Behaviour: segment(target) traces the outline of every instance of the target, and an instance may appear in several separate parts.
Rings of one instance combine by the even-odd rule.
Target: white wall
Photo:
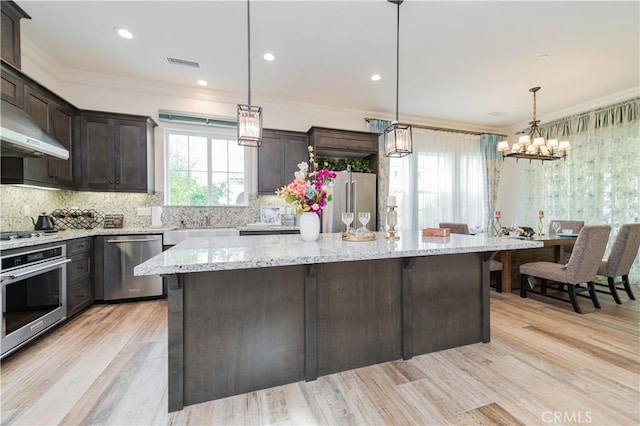
[[[171,87],[102,75],[87,75],[64,69],[27,41],[22,46],[22,68],[25,73],[80,108],[152,116],[159,125],[155,132],[156,147],[155,164],[156,176],[155,185],[158,190],[162,190],[164,169],[163,158],[164,146],[163,141],[164,129],[167,125],[158,121],[158,109],[162,109],[230,117],[235,117],[237,102],[245,103],[244,92],[235,97],[202,88]],[[264,107],[264,127],[305,132],[312,126],[364,131],[368,129],[363,117],[372,117],[391,120],[392,116],[370,111],[360,111],[335,108],[270,99],[262,99],[254,94],[254,104]],[[508,225],[515,221],[524,222],[527,217],[524,207],[527,188],[524,171],[527,165],[508,158],[503,164],[496,208],[503,213],[502,225]],[[515,132],[527,127],[525,122],[508,129],[499,129],[456,122],[451,122],[421,117],[403,117],[408,122],[418,124],[509,135],[510,144],[515,141]],[[629,93],[637,93],[638,87],[600,98],[564,111],[557,111],[540,117],[543,123],[566,116],[589,110],[629,98]]]
[[[46,57],[46,54],[27,41],[23,46],[22,69],[24,73],[65,99],[80,109],[105,111],[150,116],[158,123],[155,133],[155,190],[164,189],[164,131],[166,127],[176,127],[171,124],[160,122],[158,118],[158,110],[160,109],[228,117],[235,117],[237,105],[246,101],[244,92],[236,98],[227,94],[222,94],[203,88],[164,86],[160,84],[103,75],[92,75],[61,69],[58,64]],[[265,128],[306,132],[312,126],[361,131],[368,131],[368,126],[364,118],[371,117],[392,120],[392,116],[369,111],[352,110],[271,99],[262,99],[254,94],[253,103],[263,107]],[[497,129],[455,122],[429,119],[422,117],[403,117],[408,122],[419,124],[477,131],[496,132]]]

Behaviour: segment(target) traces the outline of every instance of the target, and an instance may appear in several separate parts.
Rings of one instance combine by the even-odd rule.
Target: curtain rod
[[[477,132],[464,130],[447,128],[431,126],[422,125],[410,124],[412,127],[417,128],[429,130],[450,132],[455,133],[467,134],[474,135],[491,134],[495,134],[502,137],[507,137],[507,135],[494,133],[484,132]],[[372,120],[386,121],[388,120],[376,119],[378,118],[365,117],[364,119],[368,124]]]

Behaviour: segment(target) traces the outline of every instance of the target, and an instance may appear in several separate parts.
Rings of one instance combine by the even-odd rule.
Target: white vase
[[[309,212],[305,212],[301,214],[299,224],[300,229],[300,233],[302,240],[307,241],[314,241],[318,239],[320,231],[320,222],[319,215],[315,213]]]

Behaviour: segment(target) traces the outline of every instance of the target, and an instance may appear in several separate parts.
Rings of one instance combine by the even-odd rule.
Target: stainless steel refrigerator
[[[369,173],[357,173],[346,171],[338,172],[332,189],[333,197],[333,201],[329,202],[322,212],[322,224],[321,231],[325,233],[331,233],[345,231],[347,226],[342,222],[342,212],[354,212],[354,221],[351,225],[353,228],[362,226],[358,220],[358,212],[370,212],[371,216],[370,220],[367,225],[367,229],[375,231],[377,226],[377,211],[376,196],[377,192],[376,183],[376,175]]]

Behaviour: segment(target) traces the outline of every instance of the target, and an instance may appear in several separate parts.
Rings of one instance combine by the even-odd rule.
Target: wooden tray
[[[364,242],[375,241],[376,239],[376,234],[372,232],[359,236],[343,232],[342,231],[341,236],[342,241],[360,242]]]

